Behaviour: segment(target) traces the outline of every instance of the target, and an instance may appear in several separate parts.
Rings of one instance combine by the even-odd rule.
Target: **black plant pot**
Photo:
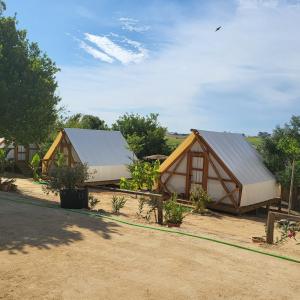
[[[64,189],[60,191],[60,198],[61,206],[62,208],[77,209],[88,208],[88,190],[86,189]]]

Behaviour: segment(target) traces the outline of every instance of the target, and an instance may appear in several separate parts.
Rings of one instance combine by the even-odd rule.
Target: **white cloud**
[[[151,112],[160,112],[161,122],[174,131],[185,131],[192,128],[226,131],[230,130],[255,134],[259,131],[269,130],[279,123],[287,121],[291,114],[300,114],[300,43],[298,31],[300,23],[300,8],[279,3],[278,6],[267,6],[263,3],[252,10],[240,4],[233,16],[218,17],[193,20],[184,19],[168,31],[168,44],[158,55],[151,57],[140,64],[130,64],[125,68],[114,64],[91,68],[87,67],[62,67],[62,72],[59,76],[62,98],[74,113],[78,111],[106,116],[110,118],[127,111],[146,113]],[[107,38],[89,35],[89,40],[97,45],[105,54],[124,63],[133,61],[125,50]],[[214,33],[216,18],[223,29]]]
[[[137,32],[141,33],[149,30],[150,28],[150,26],[144,25],[139,25],[139,21],[137,20],[132,18],[122,17],[123,18],[119,18],[119,20],[123,26],[122,25],[122,29],[127,30],[133,32]]]
[[[105,62],[109,63],[113,63],[114,61],[114,59],[102,52],[98,50],[93,47],[90,46],[83,41],[80,41],[80,47],[86,51],[88,53],[94,57],[94,58],[99,59]]]
[[[135,41],[127,39],[123,39],[123,41],[132,46],[135,50],[135,51],[127,49],[112,41],[112,40],[105,36],[94,35],[89,33],[85,33],[85,39],[94,44],[109,56],[119,61],[123,64],[135,63],[139,63],[143,61],[147,57],[148,53],[147,49],[143,48],[141,44]]]

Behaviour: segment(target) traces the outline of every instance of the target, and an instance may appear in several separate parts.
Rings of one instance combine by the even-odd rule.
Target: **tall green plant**
[[[145,189],[149,191],[152,191],[155,185],[159,175],[158,170],[160,164],[158,160],[153,163],[137,160],[130,165],[128,167],[129,170],[131,175],[131,179],[128,179],[122,178],[120,182],[120,187],[124,189],[137,190]]]
[[[167,201],[164,203],[164,207],[165,215],[164,215],[166,223],[175,224],[181,224],[185,216],[184,214],[187,210],[186,208],[181,205],[177,203],[177,196],[176,194],[172,194],[171,198]]]
[[[199,213],[203,213],[206,211],[206,207],[209,202],[211,202],[211,198],[210,197],[207,193],[201,186],[197,185],[192,190],[190,194],[190,201],[193,203],[194,207],[194,212]]]
[[[30,163],[31,168],[33,172],[33,178],[34,180],[38,180],[39,179],[39,175],[38,171],[40,166],[41,159],[38,153],[36,153],[32,158],[31,162]]]
[[[0,175],[4,172],[7,162],[6,157],[6,153],[5,149],[0,149]]]

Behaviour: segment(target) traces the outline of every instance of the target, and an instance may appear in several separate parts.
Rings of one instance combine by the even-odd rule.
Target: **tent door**
[[[203,187],[203,189],[207,191],[208,162],[207,153],[201,152],[195,152],[190,151],[188,154],[187,175],[186,191],[186,195],[189,195],[193,188],[199,185]]]

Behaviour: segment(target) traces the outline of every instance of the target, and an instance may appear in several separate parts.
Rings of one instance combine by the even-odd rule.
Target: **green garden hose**
[[[163,232],[186,236],[208,241],[229,246],[256,253],[281,259],[297,263],[300,263],[300,260],[293,258],[273,253],[267,252],[260,250],[228,242],[212,238],[185,232],[168,229],[133,223],[114,217],[107,216],[103,214],[94,212],[79,210],[71,209],[66,210],[71,212],[89,216],[97,218],[103,218],[108,219],[112,221],[124,224],[131,226]],[[0,198],[3,200],[37,206],[50,208],[61,209],[59,205],[53,204],[44,204],[30,201],[10,199]]]

